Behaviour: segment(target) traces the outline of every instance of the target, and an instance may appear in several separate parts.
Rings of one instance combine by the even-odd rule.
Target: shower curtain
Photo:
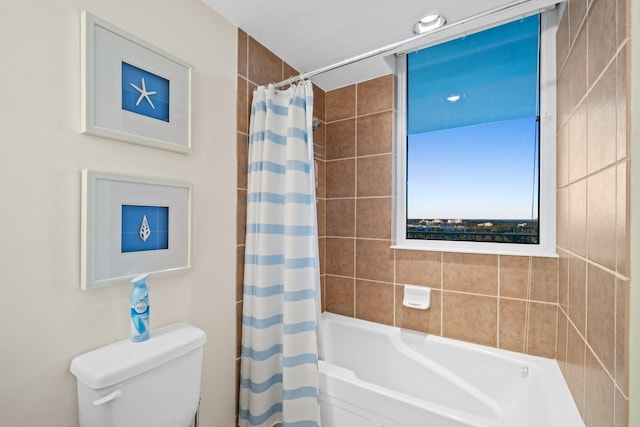
[[[318,346],[317,342],[319,273],[312,131],[313,92],[311,82],[303,82],[286,90],[277,90],[271,85],[254,90],[250,125],[245,266],[242,328],[242,344],[239,407],[239,423],[241,427],[254,426],[270,427],[279,423],[286,427],[313,427],[321,425],[318,397]]]

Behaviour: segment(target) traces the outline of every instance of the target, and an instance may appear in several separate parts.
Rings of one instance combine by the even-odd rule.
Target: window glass
[[[539,244],[540,152],[539,112],[540,98],[540,17],[536,15],[421,50],[407,55],[407,82],[405,223],[404,238],[408,240],[428,240],[528,244]]]

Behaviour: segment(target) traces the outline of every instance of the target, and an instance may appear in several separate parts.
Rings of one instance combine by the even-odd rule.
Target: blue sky
[[[407,151],[407,218],[537,219],[537,146],[538,82],[539,16],[530,17],[408,54]],[[451,103],[451,95],[456,95],[459,99]]]
[[[537,178],[532,167],[536,155],[535,118],[526,118],[411,135],[408,139],[407,186],[407,218],[450,218],[527,219],[532,218],[532,197],[537,190],[533,183]]]

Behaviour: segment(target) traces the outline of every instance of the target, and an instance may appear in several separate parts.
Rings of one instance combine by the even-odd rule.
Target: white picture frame
[[[127,175],[84,169],[82,173],[81,252],[81,288],[86,290],[94,288],[126,283],[138,274],[149,273],[162,276],[182,272],[190,268],[191,250],[191,212],[193,185],[188,182],[173,179]]]
[[[191,151],[191,66],[175,57],[85,11],[81,14],[81,76],[82,106],[81,133],[187,154]]]

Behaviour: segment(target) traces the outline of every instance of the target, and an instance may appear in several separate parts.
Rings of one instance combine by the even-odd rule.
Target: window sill
[[[447,252],[477,254],[502,255],[509,256],[528,256],[539,257],[558,258],[555,245],[550,248],[539,245],[520,245],[496,243],[460,242],[426,241],[421,240],[417,241],[405,241],[396,243],[391,246],[392,249],[407,250],[414,250],[440,252]]]

